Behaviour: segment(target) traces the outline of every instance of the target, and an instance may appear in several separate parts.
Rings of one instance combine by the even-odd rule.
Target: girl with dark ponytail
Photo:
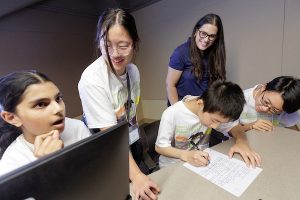
[[[8,74],[0,78],[0,168],[0,175],[8,172],[39,158],[49,154],[90,135],[89,131],[81,121],[73,119],[65,118],[65,106],[60,92],[56,85],[44,74],[34,71],[22,71]]]
[[[142,152],[141,140],[139,139],[138,126],[136,114],[138,105],[140,100],[140,75],[137,66],[133,63],[139,46],[139,38],[134,17],[124,9],[117,8],[115,9],[108,9],[103,12],[99,18],[97,27],[96,42],[99,57],[83,71],[78,85],[79,97],[80,95],[85,120],[88,127],[94,131],[103,130],[115,125],[121,121],[126,120],[129,122],[129,139],[130,143],[129,164],[129,178],[132,182],[135,199],[156,199],[160,188],[149,177],[142,173],[138,166],[141,162]]]
[[[34,71],[30,71],[26,72],[18,72],[9,74],[0,78],[0,112],[2,117],[2,112],[7,112],[14,113],[18,104],[20,103],[23,94],[28,86],[42,82],[50,81],[49,78],[42,74]],[[0,154],[1,158],[6,149],[18,136],[22,134],[22,130],[20,128],[13,125],[7,122],[1,117],[0,119],[0,147],[1,151]]]

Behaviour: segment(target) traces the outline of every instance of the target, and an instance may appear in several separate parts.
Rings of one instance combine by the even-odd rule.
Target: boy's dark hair
[[[243,110],[244,104],[245,104],[245,100],[243,92],[239,85],[236,84],[228,81],[223,81],[220,80],[213,82],[200,98],[203,100],[204,104],[203,112],[216,113],[218,113],[229,119],[233,120],[237,120]]]
[[[29,85],[36,84],[51,81],[47,76],[38,72],[34,71],[19,71],[21,72],[16,72],[8,74],[0,78],[0,114],[2,111],[6,111],[14,113],[17,106],[22,100],[23,94],[26,90]],[[5,121],[0,116],[0,159],[4,152],[9,145],[23,132],[18,128],[10,124]]]
[[[294,77],[290,76],[280,76],[267,83],[266,86],[265,91],[271,91],[281,93],[284,102],[283,103],[283,110],[288,113],[292,113],[295,112],[300,109],[300,80]]]

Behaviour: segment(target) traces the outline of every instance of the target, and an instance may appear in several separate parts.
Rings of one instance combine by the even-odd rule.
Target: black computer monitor
[[[0,178],[0,200],[15,200],[30,198],[37,200],[86,200],[100,199],[107,200],[122,200],[129,199],[129,163],[128,154],[129,150],[128,131],[128,124],[123,122],[105,131],[97,133],[85,139],[66,147],[65,148],[43,158],[39,159],[5,175]]]

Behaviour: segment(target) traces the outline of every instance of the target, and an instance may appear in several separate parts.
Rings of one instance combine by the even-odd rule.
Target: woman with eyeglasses
[[[246,130],[256,129],[260,131],[272,131],[274,126],[281,126],[300,131],[297,125],[300,121],[300,117],[297,112],[300,108],[300,79],[295,78],[290,76],[280,76],[265,84],[260,84],[253,87],[244,91],[246,102],[242,113],[239,120]]]
[[[226,78],[226,73],[225,69],[226,57],[223,29],[221,18],[215,14],[207,14],[198,21],[194,27],[191,37],[189,37],[187,41],[176,48],[170,58],[170,59],[166,81],[166,85],[168,98],[168,105],[171,105],[182,99],[185,95],[201,95],[208,87],[212,82],[219,79],[224,81]]]
[[[91,129],[104,130],[114,125],[123,120],[128,120],[130,125],[129,130],[130,149],[129,158],[129,178],[132,182],[135,199],[144,199],[148,200],[157,199],[157,195],[159,191],[159,187],[147,176],[141,172],[135,160],[139,160],[139,153],[143,153],[139,142],[139,135],[136,120],[136,111],[140,96],[140,78],[137,66],[132,63],[138,48],[139,38],[133,16],[124,10],[120,9],[108,9],[100,16],[97,27],[97,34],[96,38],[97,50],[100,50],[100,57],[85,69],[78,84],[79,93],[87,126]]]

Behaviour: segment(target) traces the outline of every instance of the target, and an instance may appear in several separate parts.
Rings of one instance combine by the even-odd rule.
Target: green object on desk
[[[211,134],[212,130],[212,128],[207,128],[207,129],[204,134]]]

